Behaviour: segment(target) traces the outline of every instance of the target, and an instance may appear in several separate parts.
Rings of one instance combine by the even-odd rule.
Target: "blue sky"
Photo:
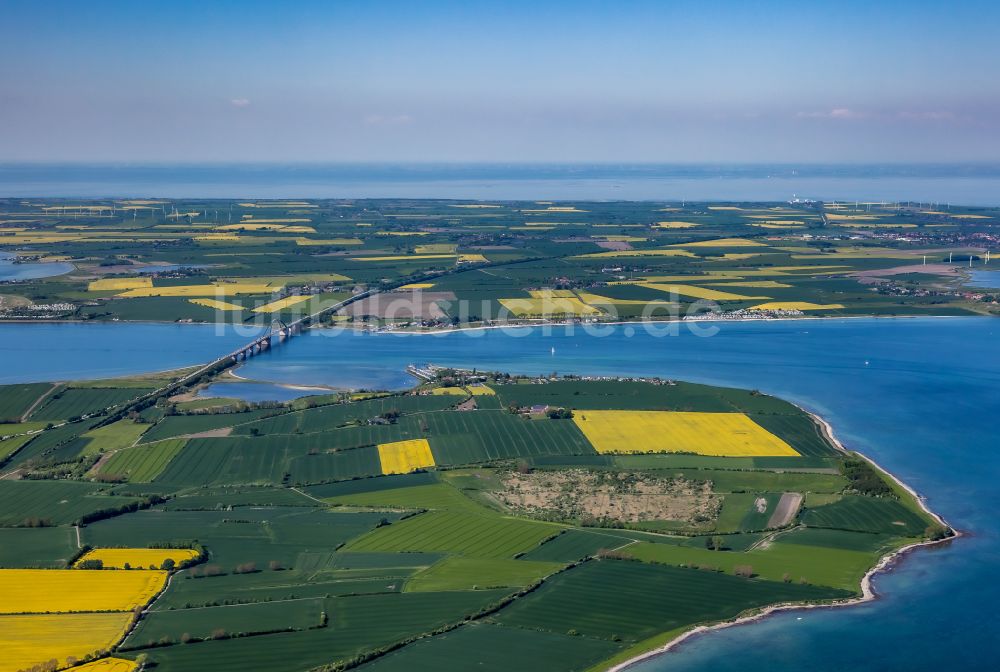
[[[1000,5],[985,2],[722,2],[716,1],[574,2],[253,2],[83,2],[0,0],[0,161],[309,161],[880,162],[1000,160],[1000,39]]]

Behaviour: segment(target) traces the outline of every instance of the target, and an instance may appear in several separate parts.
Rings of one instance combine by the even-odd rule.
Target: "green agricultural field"
[[[773,543],[766,548],[746,552],[714,551],[702,548],[643,542],[627,547],[627,554],[639,560],[669,565],[702,568],[732,574],[737,567],[748,567],[754,575],[775,582],[789,580],[845,590],[857,591],[861,578],[874,563],[872,555],[865,551],[794,544],[792,538]]]
[[[569,529],[520,557],[524,560],[550,562],[574,562],[596,554],[600,551],[617,549],[632,543],[632,540],[598,530],[589,530]]]
[[[573,422],[561,420],[530,420],[502,411],[485,410],[474,413],[439,413],[427,418],[428,437],[436,463],[444,465],[459,465],[498,460],[553,455],[593,454],[594,450]]]
[[[305,487],[301,490],[310,496],[321,499],[334,499],[351,495],[369,495],[374,493],[434,484],[438,482],[436,473],[431,472],[420,472],[412,474],[381,476]]]
[[[32,440],[33,436],[29,435],[23,435],[19,436],[13,436],[0,441],[0,464],[10,456],[16,452],[27,443]]]
[[[124,480],[136,482],[146,482],[153,481],[181,451],[188,442],[184,439],[169,439],[130,448],[126,448],[114,453],[100,468],[100,474],[110,477],[120,477]]]
[[[561,569],[563,565],[559,563],[487,558],[449,557],[415,575],[407,581],[405,590],[409,592],[427,592],[451,590],[462,590],[506,588],[515,588],[527,586]]]
[[[864,532],[897,534],[903,536],[916,536],[922,533],[928,524],[927,520],[895,500],[855,496],[847,496],[836,502],[808,510],[802,519],[808,526]]]
[[[69,388],[58,391],[46,398],[45,402],[37,409],[31,413],[30,419],[36,421],[53,421],[70,419],[93,413],[138,397],[151,390],[151,388]]]
[[[238,487],[212,489],[208,488],[199,488],[187,493],[176,496],[164,504],[166,510],[208,510],[247,506],[321,506],[320,502],[297,490],[288,488],[268,487],[236,486]]]
[[[327,431],[352,424],[364,422],[390,412],[408,414],[439,411],[449,408],[455,404],[457,400],[442,396],[432,396],[394,395],[371,400],[345,404],[333,404],[279,415],[252,423],[242,424],[234,429],[235,434],[249,435],[254,434],[265,435],[302,433],[307,434]]]
[[[215,669],[238,670],[252,669],[263,672],[286,672],[291,661],[305,669],[342,660],[363,652],[418,636],[447,624],[458,623],[502,597],[504,591],[454,591],[443,593],[415,593],[338,597],[327,599],[325,607],[329,620],[327,627],[304,631],[206,642],[196,645],[177,645],[143,651],[164,671],[203,669],[206,664]],[[134,656],[141,652],[136,651],[127,655]]]
[[[275,411],[259,410],[240,413],[204,413],[189,415],[166,416],[145,434],[144,440],[148,442],[169,438],[184,436],[236,426],[256,420]]]
[[[27,528],[0,528],[0,568],[36,567],[41,568],[63,568],[78,550],[76,542],[76,534],[71,527],[61,527]]]
[[[283,631],[300,631],[319,627],[323,624],[324,599],[316,597],[228,606],[157,611],[141,621],[140,626],[132,632],[123,644],[124,648],[142,647],[167,641],[180,643],[184,638],[207,639],[218,636],[220,631],[233,636]]]
[[[905,490],[894,486],[880,471],[836,449],[805,412],[777,398],[746,391],[675,382],[522,378],[494,372],[440,370],[436,380],[411,391],[358,399],[339,393],[282,404],[231,404],[180,415],[167,399],[114,417],[103,410],[168,379],[137,378],[22,390],[21,408],[31,394],[54,390],[16,430],[42,431],[0,442],[7,455],[0,474],[0,567],[64,568],[83,547],[174,547],[200,550],[197,563],[178,570],[113,654],[147,658],[161,672],[332,671],[344,668],[428,670],[446,668],[592,670],[660,644],[687,629],[778,603],[831,601],[857,594],[862,576],[889,550],[942,533]],[[518,410],[532,406],[744,412],[801,451],[799,456],[762,458],[664,454],[598,455],[573,420]],[[414,473],[383,475],[378,444],[426,438],[431,454]],[[766,531],[783,493],[801,493],[805,501],[784,530]],[[441,384],[465,386],[484,377],[497,396],[465,397],[424,393]],[[542,260],[520,265],[511,277],[526,283],[562,270]],[[96,413],[92,418],[46,429],[51,417]],[[357,276],[376,278],[383,272],[353,261]],[[456,291],[486,291],[450,280]]]
[[[89,454],[100,453],[115,451],[132,446],[138,442],[143,433],[151,427],[147,424],[134,422],[130,420],[121,420],[111,424],[91,430],[82,435],[82,438],[89,439],[85,452]]]
[[[346,542],[371,530],[383,521],[391,522],[399,516],[380,512],[358,513],[335,512],[309,507],[277,507],[255,508],[246,507],[235,512],[219,511],[143,511],[102,521],[89,525],[81,531],[83,542],[95,546],[115,546],[136,545],[142,547],[169,544],[188,546],[197,541],[207,548],[210,564],[218,564],[223,571],[230,572],[240,564],[254,563],[258,569],[268,568],[273,561],[286,568],[295,568],[302,553],[332,552]],[[208,577],[195,582],[212,582],[214,578]]]
[[[49,383],[30,383],[26,384],[6,385],[0,386],[0,423],[18,423],[39,400],[53,389],[53,385]]]
[[[519,600],[496,617],[496,621],[505,625],[613,640],[638,641],[662,632],[698,623],[730,618],[744,611],[772,602],[812,601],[846,597],[847,591],[813,586],[750,580],[714,572],[674,567],[663,567],[635,562],[604,560],[588,562],[559,574],[523,600]]]
[[[495,514],[475,514],[447,511],[435,511],[414,516],[398,523],[382,528],[348,545],[345,550],[387,552],[439,552],[485,558],[509,558],[532,549],[545,539],[557,533],[561,528],[554,525],[503,517]]]
[[[529,672],[545,672],[549,670],[585,670],[620,649],[620,645],[605,640],[488,624],[475,624],[464,627],[401,649],[362,667],[367,672],[433,672],[444,669],[481,670],[485,672],[506,672],[513,669]]]
[[[88,483],[69,481],[18,481],[6,480],[0,482],[0,526],[11,527],[31,525],[33,521],[58,525],[72,523],[84,515],[105,509],[116,508],[135,502],[137,498],[105,495],[106,487]]]

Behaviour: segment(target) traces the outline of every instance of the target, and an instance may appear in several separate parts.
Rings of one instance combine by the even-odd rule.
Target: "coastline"
[[[598,321],[594,322],[568,321],[549,321],[539,320],[535,323],[449,327],[437,329],[406,329],[380,330],[362,326],[332,326],[311,323],[305,329],[338,329],[364,331],[375,333],[395,333],[429,335],[468,331],[510,328],[567,327],[597,327],[642,324],[659,324],[738,323],[767,323],[783,321],[853,320],[864,319],[956,319],[982,317],[994,317],[994,315],[982,313],[971,313],[967,315],[910,314],[906,315],[810,315],[745,319],[707,318],[695,320],[675,319]],[[54,319],[0,318],[0,324],[131,324],[234,327],[247,328],[247,325],[228,322],[193,322],[158,320],[90,320],[60,318]],[[267,326],[262,324],[257,327],[264,331]]]
[[[939,523],[945,526],[952,532],[951,536],[940,539],[919,541],[897,548],[882,556],[863,576],[860,583],[862,594],[856,597],[825,603],[786,603],[771,605],[753,613],[709,625],[700,625],[679,634],[661,646],[639,654],[629,659],[603,669],[609,672],[622,672],[636,664],[668,653],[689,639],[717,630],[755,623],[779,612],[815,609],[831,609],[855,606],[880,599],[872,585],[874,577],[880,573],[889,571],[910,553],[917,549],[951,542],[965,536],[963,532],[950,526],[941,515],[929,509],[923,497],[915,490],[869,457],[859,452],[848,450],[835,436],[832,425],[822,416],[794,404],[817,422],[823,430],[824,436],[838,449],[845,453],[859,456],[912,496],[921,509]]]

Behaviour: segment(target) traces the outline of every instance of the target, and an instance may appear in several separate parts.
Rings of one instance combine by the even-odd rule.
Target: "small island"
[[[0,620],[0,647],[18,652],[9,669],[61,669],[83,662],[102,670],[133,670],[140,664],[158,670],[434,670],[443,665],[493,670],[604,670],[661,651],[692,633],[794,607],[843,605],[874,597],[868,579],[904,550],[956,535],[913,492],[864,456],[841,447],[825,422],[791,403],[758,392],[659,379],[526,376],[428,366],[421,384],[405,392],[335,392],[278,404],[199,397],[212,374],[177,390],[190,371],[112,380],[0,386],[5,424],[0,425]]]

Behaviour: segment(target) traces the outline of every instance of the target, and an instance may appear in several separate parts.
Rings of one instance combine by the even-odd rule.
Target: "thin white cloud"
[[[243,108],[248,106],[252,103],[249,99],[242,97],[230,99],[230,104],[235,107],[239,108]]]
[[[796,116],[800,118],[819,119],[836,119],[840,120],[865,118],[869,115],[844,107],[841,108],[835,108],[825,111],[799,112]]]
[[[406,114],[392,115],[373,114],[364,116],[363,121],[365,125],[374,126],[397,126],[410,124],[413,120],[411,116]]]
[[[952,112],[948,111],[901,111],[897,113],[897,117],[901,119],[907,120],[948,121],[956,119],[956,115]]]

